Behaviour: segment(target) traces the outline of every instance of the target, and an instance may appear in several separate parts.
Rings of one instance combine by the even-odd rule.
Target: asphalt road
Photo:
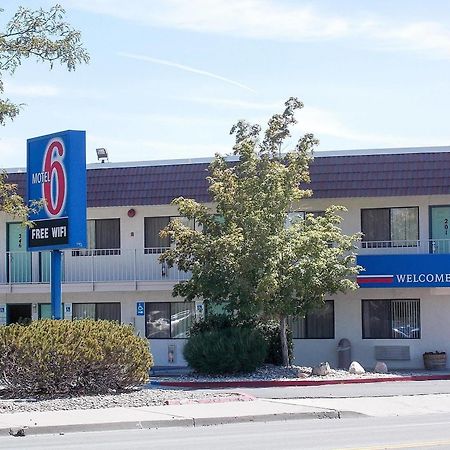
[[[322,386],[302,387],[259,388],[244,388],[238,389],[234,388],[226,389],[228,391],[246,393],[254,396],[258,398],[272,398],[276,399],[289,398],[347,398],[370,397],[381,397],[413,395],[446,394],[450,394],[450,380],[443,381],[422,381],[400,382],[387,382],[359,384],[326,385]]]
[[[450,449],[450,414],[436,414],[426,416],[346,419],[340,420],[308,420],[262,423],[239,424],[193,428],[166,428],[151,430],[122,431],[33,436],[19,438],[7,437],[0,438],[0,449],[62,449],[67,450],[84,448],[98,450],[147,449],[151,448],[164,449],[202,450],[241,449],[249,450],[278,449],[286,450],[293,449],[371,449]]]

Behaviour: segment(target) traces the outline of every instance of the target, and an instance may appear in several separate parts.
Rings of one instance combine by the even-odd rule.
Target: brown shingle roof
[[[437,152],[433,153],[413,153],[340,156],[317,156],[311,166],[311,183],[309,187],[313,189],[315,198],[371,197],[450,194],[450,152]],[[207,189],[208,162],[183,164],[175,162],[173,165],[147,165],[136,167],[109,167],[88,169],[88,207],[95,207],[145,205],[156,205],[169,204],[175,197],[182,196],[202,202],[210,201]],[[10,173],[8,181],[19,184],[19,192],[24,195],[25,173]]]

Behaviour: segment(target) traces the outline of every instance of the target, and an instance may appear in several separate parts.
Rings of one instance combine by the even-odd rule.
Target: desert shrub
[[[109,321],[96,321],[87,319],[74,321],[58,320],[41,320],[32,322],[29,326],[13,325],[0,327],[0,384],[4,385],[10,394],[16,396],[57,396],[91,394],[99,394],[119,391],[145,382],[148,378],[148,372],[153,363],[147,341],[135,335],[132,327]]]
[[[280,326],[278,322],[274,320],[265,320],[261,319],[249,320],[243,320],[239,318],[234,318],[229,315],[223,314],[208,314],[204,320],[194,323],[190,331],[191,337],[207,331],[222,330],[228,328],[240,328],[257,329],[262,335],[267,345],[267,354],[264,362],[269,364],[282,365],[281,341],[280,336]],[[292,332],[289,329],[287,334],[288,342],[289,359],[292,360],[293,348]]]
[[[224,328],[224,329],[208,331],[196,334],[190,337],[184,348],[184,356],[189,365],[195,370],[200,373],[218,375],[245,372],[251,372],[263,364],[266,355],[267,347],[265,340],[259,331],[246,328]]]

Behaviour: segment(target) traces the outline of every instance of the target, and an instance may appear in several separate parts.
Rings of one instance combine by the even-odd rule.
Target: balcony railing
[[[358,247],[358,254],[364,255],[373,254],[373,255],[380,254],[437,254],[437,253],[444,254],[450,254],[450,239],[441,240],[406,240],[384,241],[360,241]]]
[[[190,278],[190,274],[180,271],[176,267],[170,268],[165,264],[159,263],[159,256],[167,249],[163,248],[151,248],[147,249],[115,249],[73,250],[63,251],[63,269],[62,280],[64,284],[101,282],[142,281],[177,281]],[[7,252],[0,259],[0,284],[45,283],[49,283],[50,277],[50,252],[24,252]]]
[[[167,248],[148,248],[144,249],[106,249],[72,250],[63,251],[63,266],[62,283],[67,284],[105,282],[125,282],[166,281],[173,282],[189,279],[190,274],[160,263],[158,258]],[[0,284],[50,283],[50,252],[23,252],[7,252],[0,256]],[[450,239],[448,240],[380,241],[360,241],[357,253],[362,255],[405,254],[450,254]]]

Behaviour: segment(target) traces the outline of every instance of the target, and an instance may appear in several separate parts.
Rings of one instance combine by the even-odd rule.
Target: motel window
[[[121,320],[121,306],[119,302],[112,303],[72,303],[72,317],[74,320],[79,319],[85,319],[87,318],[97,320],[108,320],[120,322]]]
[[[189,331],[194,319],[195,311],[195,307],[193,302],[147,302],[145,305],[146,329],[146,337],[151,339],[158,338],[174,339],[179,338],[187,338],[189,335]]]
[[[71,252],[73,256],[120,255],[120,218],[115,218],[113,219],[91,219],[87,220],[87,238],[88,250],[75,250]]]
[[[51,311],[51,304],[49,303],[40,303],[39,306],[38,315],[39,313],[39,319],[50,319],[52,318]],[[62,305],[62,313],[64,316],[64,302]]]
[[[321,308],[310,312],[303,318],[290,317],[288,320],[288,325],[291,330],[294,339],[334,339],[335,335],[334,324],[334,300],[327,300]]]
[[[117,219],[93,219],[87,221],[88,227],[88,248],[91,249],[102,250],[97,254],[109,254],[108,251],[113,250],[113,254],[117,254],[117,250],[120,249],[120,219],[116,218]]]
[[[171,219],[170,217],[144,217],[144,246],[146,250],[146,253],[160,253],[162,249],[170,247],[170,242],[169,238],[162,238],[160,235],[160,231],[166,227],[169,223]]]
[[[167,216],[165,217],[144,217],[144,252],[148,254],[151,253],[162,253],[166,248],[170,247],[170,239],[167,237],[163,239],[160,235],[160,231],[166,227],[171,220],[179,220],[185,225],[195,230],[195,224],[194,220],[189,220],[183,217],[173,217]]]
[[[412,247],[417,246],[417,241],[419,238],[419,214],[418,207],[401,207],[397,208],[387,208],[365,209],[361,209],[361,230],[363,234],[363,248],[375,248],[396,246],[403,247]]]
[[[400,300],[362,300],[362,331],[363,339],[420,339],[420,299],[402,299]]]
[[[285,223],[285,227],[287,228],[300,220],[304,220],[305,219],[307,214],[311,214],[314,217],[321,217],[325,216],[325,211],[321,210],[317,210],[319,211],[294,211],[288,212],[286,218]]]

